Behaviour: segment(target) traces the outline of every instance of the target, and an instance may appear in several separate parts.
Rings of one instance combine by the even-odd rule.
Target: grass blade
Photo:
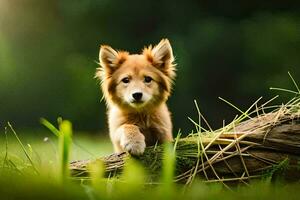
[[[222,98],[223,97],[218,97],[218,98],[229,105],[234,108],[242,114],[249,118],[251,117],[246,113],[241,110],[237,107],[228,101]]]
[[[59,150],[60,160],[60,164],[61,174],[60,172],[62,182],[65,182],[69,176],[70,173],[69,168],[69,160],[71,148],[72,140],[72,126],[71,122],[63,119],[59,125]]]
[[[286,92],[298,95],[300,93],[287,89],[272,87],[270,87],[270,90],[274,90]]]
[[[298,92],[298,94],[300,94],[300,90],[297,83],[296,82],[290,72],[288,72],[288,74],[290,77]]]
[[[25,155],[29,161],[33,168],[35,172],[39,174],[39,172],[35,166],[32,159],[27,151],[25,147],[19,138],[16,132],[10,123],[9,121],[8,123],[7,123],[9,127],[13,133],[21,147]]]
[[[53,125],[47,120],[45,118],[41,118],[40,120],[41,124],[42,124],[47,128],[54,134],[58,137],[59,137],[60,133],[60,131]]]

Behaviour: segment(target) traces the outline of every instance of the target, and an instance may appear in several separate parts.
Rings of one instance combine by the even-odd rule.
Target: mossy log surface
[[[227,129],[222,129],[208,133],[195,134],[188,137],[179,139],[176,143],[176,176],[174,181],[179,182],[190,183],[196,176],[207,182],[238,183],[243,183],[247,184],[251,179],[272,178],[279,177],[290,182],[295,181],[300,181],[300,119],[299,114],[291,114],[278,109],[278,111],[258,116],[247,120]],[[147,147],[145,152],[142,156],[136,157],[145,167],[148,171],[149,175],[149,180],[154,181],[160,176],[163,153],[163,146]],[[118,154],[114,154],[100,158],[105,164],[107,176],[118,176],[124,166],[125,160],[132,156],[125,152]],[[70,166],[72,176],[77,177],[88,177],[88,166],[93,160],[73,161]],[[199,152],[199,145],[202,146],[200,155]]]

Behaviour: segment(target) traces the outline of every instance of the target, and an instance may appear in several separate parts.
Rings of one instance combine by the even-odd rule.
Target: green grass
[[[91,182],[85,181],[73,181],[69,179],[62,184],[59,177],[62,176],[60,166],[64,161],[60,159],[62,151],[66,151],[66,149],[60,149],[59,137],[47,131],[31,131],[31,132],[16,130],[15,133],[8,127],[6,133],[4,129],[0,138],[0,150],[1,154],[0,173],[0,199],[88,199],[92,200],[101,199],[198,199],[264,199],[268,198],[281,199],[297,199],[300,194],[300,184],[272,184],[267,181],[254,183],[249,186],[236,187],[231,190],[226,189],[219,184],[205,184],[196,179],[192,184],[187,186],[183,185],[171,184],[174,159],[172,146],[166,146],[166,150],[170,156],[165,159],[161,184],[155,183],[152,184],[146,183],[146,173],[141,166],[134,161],[130,161],[126,166],[123,175],[118,179],[113,178],[109,179],[102,178],[103,172],[103,167],[102,163],[94,163],[91,167],[93,170]],[[112,148],[109,139],[95,136],[85,133],[73,133],[73,145],[67,144],[66,148],[72,150],[69,160],[86,159],[106,155],[112,153]]]
[[[24,131],[16,130],[16,133],[19,139],[19,141],[9,127],[6,132],[4,129],[0,132],[0,171],[9,169],[9,171],[25,171],[30,174],[34,174],[34,171],[39,171],[51,175],[51,173],[58,175],[59,171],[59,156],[60,152],[58,138],[50,132],[46,130],[38,130]],[[74,133],[73,138],[72,153],[71,151],[69,160],[73,160],[90,159],[110,154],[113,150],[108,137],[100,137],[96,135],[92,135],[87,133]],[[33,162],[34,168],[31,162]]]

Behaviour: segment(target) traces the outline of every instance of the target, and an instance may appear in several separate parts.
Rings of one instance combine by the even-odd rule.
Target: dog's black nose
[[[140,101],[142,97],[143,94],[141,92],[137,92],[132,94],[133,98],[137,101]]]

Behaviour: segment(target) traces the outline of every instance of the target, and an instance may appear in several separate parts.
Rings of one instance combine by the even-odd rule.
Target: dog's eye
[[[123,83],[129,83],[130,81],[128,77],[126,77],[121,80]]]
[[[150,83],[153,79],[151,77],[147,76],[144,77],[144,82],[146,83]]]

